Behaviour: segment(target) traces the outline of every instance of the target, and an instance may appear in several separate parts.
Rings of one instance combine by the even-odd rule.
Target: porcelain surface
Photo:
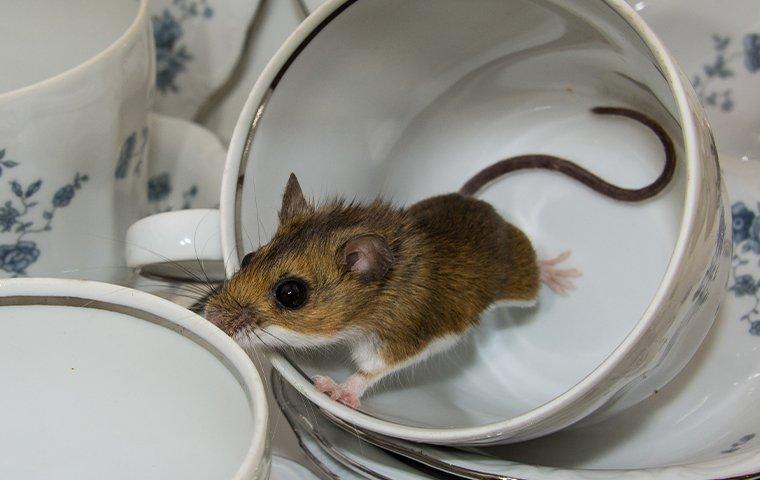
[[[618,393],[604,409],[609,415],[652,394],[685,364],[712,323],[723,286],[728,272],[726,223],[728,205],[721,201],[721,189],[707,127],[689,89],[682,90],[676,68],[661,51],[655,56],[670,77],[675,94],[657,71],[647,70],[653,59],[635,33],[618,17],[607,17],[603,3],[557,5],[553,3],[521,4],[520,16],[505,11],[518,5],[494,1],[475,18],[467,18],[479,27],[477,39],[441,36],[436,30],[456,18],[456,4],[445,8],[393,9],[393,2],[360,3],[331,2],[308,18],[265,70],[247,103],[231,145],[222,193],[222,236],[229,274],[238,268],[234,257],[255,248],[274,228],[281,187],[289,171],[296,171],[310,195],[317,199],[337,193],[366,199],[380,193],[404,204],[431,194],[456,189],[466,176],[496,158],[535,149],[570,155],[615,181],[644,182],[656,172],[662,160],[651,137],[623,122],[603,136],[585,110],[594,104],[616,102],[616,95],[652,112],[663,109],[658,119],[673,127],[672,118],[680,118],[685,151],[679,178],[698,163],[702,181],[678,182],[661,201],[634,207],[607,202],[566,181],[541,174],[519,174],[487,191],[485,197],[534,237],[542,255],[570,246],[587,274],[577,296],[564,300],[544,296],[535,318],[554,319],[551,330],[527,315],[498,312],[458,351],[413,371],[412,380],[370,394],[359,413],[323,398],[285,358],[273,354],[273,365],[321,407],[361,427],[414,440],[447,443],[497,443],[520,440],[561,428],[592,412]],[[552,51],[552,39],[584,22],[592,17],[600,36],[561,37],[572,44],[560,54]],[[289,55],[329,14],[346,5],[293,61]],[[608,151],[620,152],[619,136],[637,136],[622,155],[640,163],[609,162]],[[656,49],[659,45],[630,10],[614,1],[616,7]],[[610,37],[631,62],[600,54]],[[603,300],[581,301],[601,288],[608,292]],[[368,29],[363,16],[390,19]],[[566,78],[540,74],[561,65]],[[594,138],[581,148],[577,138],[584,130]],[[510,55],[531,46],[536,55]],[[246,173],[242,189],[236,188],[240,172]],[[307,373],[330,371],[324,363]],[[407,93],[397,85],[420,85]],[[240,209],[232,213],[236,198],[243,199]],[[517,365],[496,371],[488,365]],[[414,40],[403,36],[413,24]],[[593,320],[583,309],[594,304]],[[523,375],[527,368],[535,368],[539,375]],[[504,26],[505,17],[516,23],[512,29]],[[609,292],[609,278],[615,278],[616,288]],[[402,403],[408,407],[401,414],[394,406]],[[572,361],[551,362],[555,355]],[[281,158],[294,159],[283,169]],[[513,39],[504,50],[504,35]],[[580,315],[571,314],[575,300]],[[706,186],[697,196],[696,183]],[[621,249],[638,255],[620,255]]]
[[[70,280],[37,278],[0,280],[0,325],[3,329],[1,353],[3,368],[0,378],[5,387],[0,412],[5,433],[0,440],[0,477],[19,479],[56,478],[65,479],[104,479],[228,478],[240,480],[267,479],[269,470],[266,397],[261,379],[247,355],[222,332],[180,306],[145,293],[109,284]]]
[[[77,0],[69,2],[35,0],[4,8],[0,28],[6,37],[15,39],[0,46],[0,60],[6,67],[0,81],[0,278],[44,275],[112,280],[123,276],[124,255],[122,241],[128,226],[146,213],[146,159],[148,138],[147,115],[152,102],[154,66],[147,1],[115,0],[96,2]]]
[[[195,208],[218,208],[221,179],[226,153],[226,149],[212,132],[196,124],[177,118],[156,114],[150,116],[150,128],[152,140],[149,147],[148,203],[150,212],[154,213]]]
[[[631,4],[664,42],[677,60],[693,85],[705,109],[715,134],[717,147],[721,155],[739,160],[760,162],[760,118],[757,114],[760,101],[756,95],[760,69],[760,13],[755,2],[748,0],[735,0],[728,4],[707,0],[628,0]]]
[[[393,458],[386,452],[347,434],[321,416],[306,399],[300,396],[275,373],[271,383],[275,397],[291,427],[297,435],[300,445],[317,465],[331,475],[342,480],[366,478],[377,480],[426,480],[439,478],[416,470],[403,462]]]
[[[156,49],[156,111],[185,119],[193,119],[200,108],[229,78],[241,54],[251,19],[258,8],[260,0],[156,0],[151,2],[151,20]]]
[[[274,456],[272,460],[272,465],[269,480],[320,480],[316,476],[303,466],[291,460],[281,457]]]

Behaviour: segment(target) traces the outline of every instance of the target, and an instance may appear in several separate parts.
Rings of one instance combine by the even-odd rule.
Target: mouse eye
[[[250,264],[253,259],[255,255],[256,251],[252,251],[244,256],[241,262],[241,268],[244,268]]]
[[[281,307],[288,309],[297,309],[305,303],[308,295],[308,287],[303,280],[296,278],[288,278],[278,283],[274,289],[274,295],[276,300]]]

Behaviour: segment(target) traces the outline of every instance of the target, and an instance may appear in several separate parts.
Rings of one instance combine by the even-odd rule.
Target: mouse
[[[500,215],[491,204],[476,198],[479,192],[508,173],[529,168],[560,172],[617,201],[638,202],[653,198],[669,184],[675,172],[676,156],[672,140],[657,122],[640,112],[621,107],[595,107],[592,114],[622,116],[646,125],[659,139],[665,151],[665,166],[655,182],[635,190],[613,185],[571,161],[551,155],[527,154],[498,161],[467,180],[458,192],[431,197],[404,208],[379,199],[366,203],[336,198],[319,203],[307,201],[295,173],[291,174],[286,184],[279,213],[279,225],[271,240],[243,257],[239,270],[205,300],[205,317],[241,344],[257,339],[272,348],[318,349],[337,344],[347,345],[357,370],[341,383],[321,374],[311,379],[316,389],[352,408],[360,408],[363,393],[390,374],[451,348],[478,322],[483,311],[496,306],[525,308],[536,305],[542,283],[561,296],[569,294],[582,271],[561,265],[571,256],[569,250],[547,259],[539,259],[528,236]]]

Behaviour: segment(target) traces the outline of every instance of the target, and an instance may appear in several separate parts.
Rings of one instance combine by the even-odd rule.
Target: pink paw
[[[333,400],[338,401],[354,409],[359,408],[361,404],[359,398],[359,394],[355,390],[352,385],[347,382],[343,384],[338,384],[329,377],[318,375],[312,379],[315,386],[319,391],[326,394]]]
[[[540,269],[540,280],[556,293],[562,295],[567,295],[569,291],[575,289],[575,285],[571,279],[579,277],[583,274],[577,269],[564,269],[556,268],[556,265],[564,261],[570,256],[571,252],[567,251],[554,258],[537,262]]]

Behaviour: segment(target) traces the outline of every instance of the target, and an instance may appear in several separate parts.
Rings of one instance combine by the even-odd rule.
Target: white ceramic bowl
[[[655,200],[637,206],[611,201],[564,178],[545,172],[521,172],[494,185],[482,196],[529,234],[544,257],[572,248],[574,264],[585,271],[577,292],[565,300],[543,292],[537,309],[519,312],[500,309],[485,315],[482,323],[460,348],[401,375],[401,382],[386,382],[363,399],[362,411],[352,410],[317,392],[307,377],[318,372],[342,380],[349,371],[339,363],[296,361],[306,375],[281,355],[272,354],[273,366],[314,402],[339,417],[362,428],[415,441],[468,444],[513,442],[553,432],[595,412],[597,419],[638,403],[670,380],[689,359],[711,326],[728,272],[727,210],[710,133],[694,95],[656,38],[627,5],[622,1],[480,0],[476,2],[405,0],[332,0],[315,12],[291,37],[266,68],[246,103],[227,156],[220,204],[221,250],[229,276],[237,270],[241,256],[268,240],[276,225],[282,190],[291,170],[297,173],[308,194],[318,200],[335,194],[367,200],[379,195],[407,204],[436,193],[455,191],[477,170],[509,155],[537,151],[567,156],[618,184],[629,186],[648,184],[662,170],[662,148],[648,130],[627,120],[593,118],[588,109],[601,104],[627,105],[647,112],[669,129],[679,150],[679,166],[673,186]],[[211,210],[141,221],[130,231],[137,244],[176,262],[201,258],[180,243],[213,244],[214,234]]]
[[[0,280],[0,382],[3,386],[0,415],[4,435],[0,435],[0,477],[19,480],[46,478],[69,479],[210,479],[262,480],[269,477],[267,402],[261,379],[248,356],[226,335],[201,318],[173,303],[129,288],[93,282],[41,278]]]

